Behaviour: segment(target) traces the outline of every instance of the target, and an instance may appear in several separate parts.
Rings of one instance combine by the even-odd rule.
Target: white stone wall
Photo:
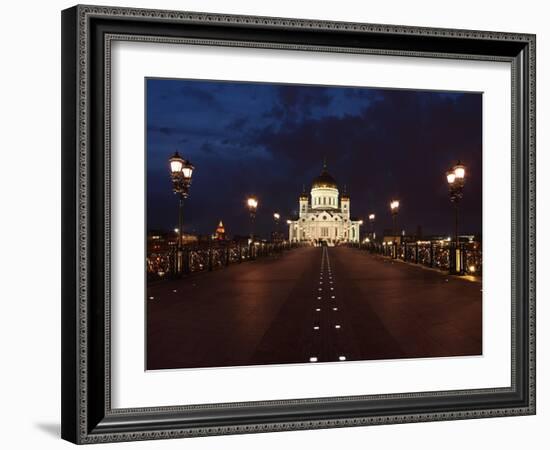
[[[349,220],[349,214],[345,214],[337,210],[316,210],[309,208],[307,212],[301,214],[298,220],[289,222],[289,238],[291,241],[304,242],[304,241],[313,242],[317,240],[325,240],[331,243],[344,242],[359,242],[360,222]]]

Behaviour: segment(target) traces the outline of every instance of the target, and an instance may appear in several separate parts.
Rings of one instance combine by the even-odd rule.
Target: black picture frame
[[[62,12],[62,437],[76,444],[335,427],[535,414],[535,35],[528,34],[459,30],[182,12],[78,5]],[[227,404],[119,409],[112,409],[110,397],[110,247],[109,154],[110,43],[117,39],[162,42],[192,42],[198,45],[237,46],[301,50],[499,61],[509,61],[512,67],[512,217],[512,361],[511,386],[484,389],[288,400]]]

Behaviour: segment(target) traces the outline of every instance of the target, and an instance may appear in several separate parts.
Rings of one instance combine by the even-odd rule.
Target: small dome
[[[322,173],[317,177],[313,180],[312,187],[313,188],[337,188],[337,184],[334,178],[327,172],[326,168],[324,168]]]

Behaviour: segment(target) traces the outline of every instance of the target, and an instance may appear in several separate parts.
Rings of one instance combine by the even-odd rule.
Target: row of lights
[[[251,214],[255,214],[259,205],[259,200],[255,197],[249,197],[246,202],[248,209]],[[273,212],[273,217],[276,223],[280,222],[281,217],[280,213],[276,212],[274,214]],[[287,221],[288,224],[291,221]]]
[[[251,196],[247,198],[246,203],[250,216],[251,222],[251,227],[250,240],[252,241],[254,238],[254,223],[256,214],[259,204],[258,198]],[[278,227],[281,217],[280,213],[274,211],[273,218],[277,227]],[[290,222],[288,219],[287,221],[288,225]]]
[[[319,282],[320,286],[328,282],[330,291],[329,295],[330,295],[331,302],[336,302],[336,297],[334,292],[333,279],[330,263],[328,255],[328,250],[324,246],[322,254],[320,275]],[[323,291],[323,287],[318,287],[317,300],[322,300],[321,292]],[[308,358],[310,362],[318,362],[318,356],[312,356]],[[346,361],[347,357],[343,355],[339,355],[338,358],[339,361]],[[313,325],[313,331],[320,331],[320,325]],[[334,325],[334,329],[340,329],[343,327],[338,323]],[[332,311],[337,313],[338,307],[336,306],[332,306]],[[326,268],[328,280],[324,276],[324,270],[326,264]],[[317,312],[321,312],[321,307],[318,307],[314,310]]]
[[[178,234],[178,247],[181,246],[182,228],[182,216],[183,200],[188,197],[193,173],[195,168],[191,162],[181,157],[176,150],[174,155],[169,159],[170,169],[174,193],[179,195],[180,199],[179,221]],[[466,171],[465,166],[458,161],[457,164],[446,172],[446,177],[449,189],[450,200],[455,205],[455,240],[458,245],[458,204],[462,200]],[[400,203],[397,199],[390,200],[390,209],[393,221],[393,235],[396,236],[396,221]],[[247,199],[247,205],[253,225],[259,202],[256,197],[252,196]],[[370,213],[368,217],[372,229],[375,219],[375,213]],[[281,217],[276,211],[273,215],[274,220],[278,224]],[[374,234],[373,230],[370,231]]]
[[[457,205],[463,196],[463,190],[465,182],[466,168],[459,160],[453,167],[446,172],[446,177],[448,185],[451,202],[455,204],[455,209],[458,209]],[[400,201],[396,199],[392,199],[389,205],[391,214],[394,219],[394,223],[399,210],[400,205]],[[375,213],[370,213],[368,217],[371,224],[373,224],[375,220]],[[455,238],[458,243],[458,221],[457,219],[455,230]],[[394,224],[394,236],[395,234],[395,222]]]
[[[177,151],[169,159],[170,172],[173,185],[173,192],[180,196],[180,223],[178,228],[176,228],[179,235],[179,244],[181,244],[181,235],[182,229],[181,216],[182,218],[181,210],[183,206],[183,199],[188,197],[193,174],[195,167],[190,161],[181,157]],[[254,217],[259,204],[258,198],[252,196],[247,199],[247,205],[251,217]],[[281,217],[279,213],[275,212],[273,216],[277,223]]]

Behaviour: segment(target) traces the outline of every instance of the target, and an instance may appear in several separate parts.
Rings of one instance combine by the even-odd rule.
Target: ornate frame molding
[[[321,428],[535,414],[535,35],[523,34],[293,19],[90,6],[77,6],[63,12],[64,43],[63,56],[64,95],[63,102],[63,173],[64,203],[63,300],[63,437],[77,443],[89,443]],[[111,43],[117,40],[298,50],[499,61],[512,63],[512,136],[513,178],[512,194],[519,199],[512,209],[512,265],[513,295],[512,328],[512,386],[507,388],[365,396],[321,398],[317,399],[113,410],[110,401],[110,88]],[[231,409],[246,407],[287,407],[361,400],[367,402],[396,399],[410,401],[441,397],[467,397],[469,401],[478,396],[517,393],[519,383],[524,383],[527,397],[503,407],[454,408],[409,413],[367,414],[317,419],[272,420],[268,422],[200,425],[168,425],[172,414],[184,414],[190,410]],[[470,41],[472,49],[483,42],[499,42],[512,49],[509,54],[483,54],[463,50],[450,52],[411,48],[403,49],[288,42],[223,38],[155,36],[129,32],[92,31],[92,23],[98,19],[121,22],[132,21],[145,27],[154,22],[174,26],[229,30],[233,27],[244,28],[252,35],[255,31],[266,30],[282,39],[288,33],[320,31],[344,37],[350,35],[376,36],[378,43],[388,38],[425,38],[427,43],[436,42]],[[91,240],[97,227],[97,210],[90,206],[97,201],[96,183],[103,183],[101,206],[104,212],[102,251],[104,305],[94,305],[92,293],[98,290],[90,268],[96,261]],[[91,80],[100,72],[104,70],[102,103],[104,122],[102,126],[103,176],[99,181],[90,162],[99,139],[92,148],[94,117],[90,112],[99,93]],[[89,368],[97,363],[89,354],[103,344],[103,407],[91,404],[90,397],[102,383]],[[93,323],[92,314],[100,306],[103,312],[103,324]],[[516,336],[524,336],[524,347],[518,361]],[[102,67],[97,68],[98,41],[103,46]],[[92,327],[104,330],[100,339]],[[523,308],[523,317],[517,317],[516,308]],[[527,294],[522,298],[515,298],[518,292]],[[516,274],[517,261],[523,263]],[[518,242],[518,236],[528,242]],[[516,254],[517,247],[524,256]]]

